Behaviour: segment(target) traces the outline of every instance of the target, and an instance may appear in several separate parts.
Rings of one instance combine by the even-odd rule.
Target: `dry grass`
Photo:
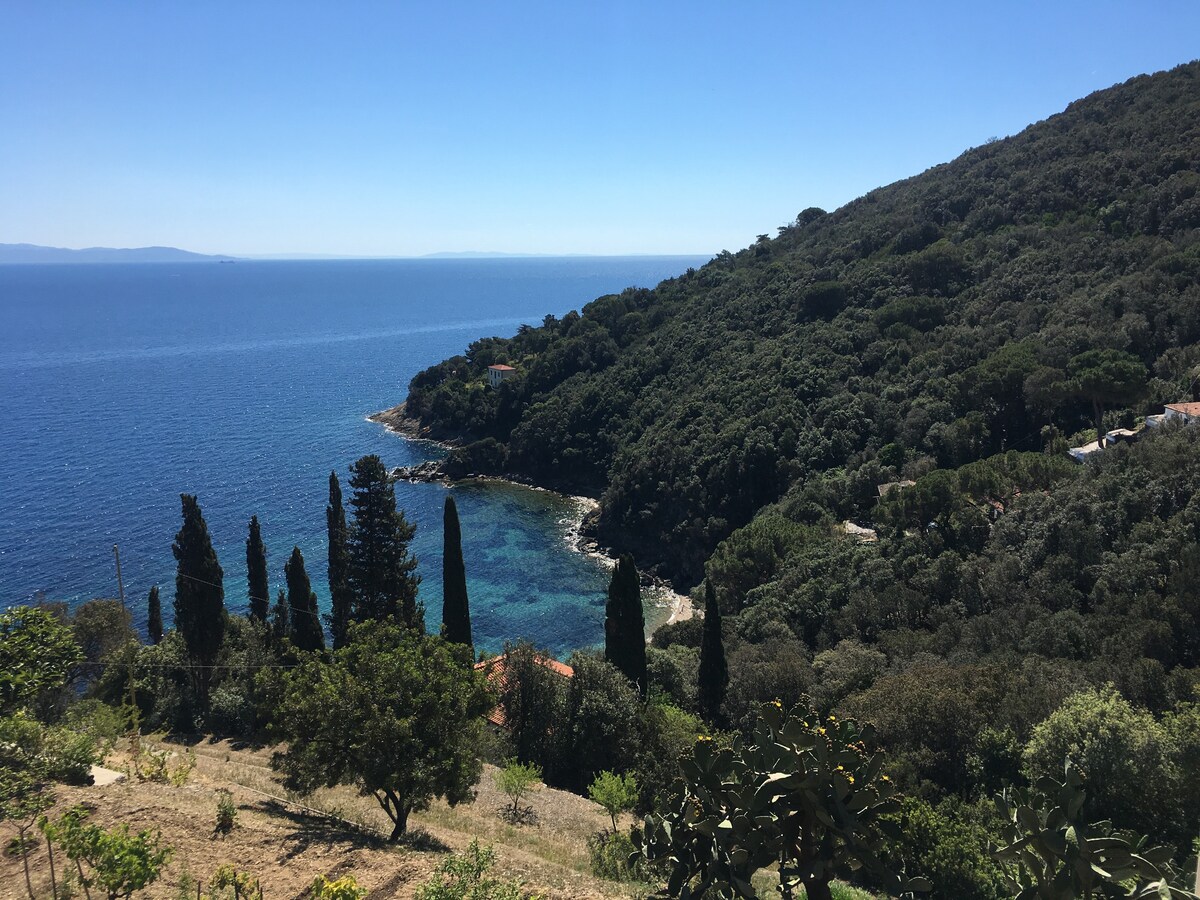
[[[502,820],[498,811],[504,799],[494,786],[494,768],[486,767],[475,802],[451,808],[440,802],[409,820],[418,838],[406,846],[388,846],[378,834],[391,828],[375,801],[347,788],[324,790],[304,799],[287,795],[269,768],[270,749],[240,748],[223,742],[195,745],[197,765],[183,787],[131,780],[103,787],[57,789],[55,813],[80,802],[93,808],[92,820],[107,827],[124,822],[133,829],[156,828],[176,851],[160,882],[140,896],[173,900],[184,873],[205,882],[221,863],[231,863],[260,877],[267,900],[301,900],[317,874],[352,874],[371,891],[370,898],[409,898],[450,850],[462,850],[473,838],[496,845],[498,876],[522,880],[527,891],[551,900],[629,900],[632,888],[593,878],[589,873],[586,837],[606,826],[607,814],[584,798],[543,787],[529,798],[537,823],[517,827]],[[0,900],[27,898],[19,857],[0,856]],[[230,790],[238,811],[234,830],[225,837],[214,835],[218,788]],[[43,845],[30,859],[38,898],[50,896],[48,859]],[[116,754],[108,765],[121,769],[127,760]]]

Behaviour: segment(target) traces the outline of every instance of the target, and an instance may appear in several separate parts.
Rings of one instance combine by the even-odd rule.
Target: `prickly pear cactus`
[[[690,758],[681,762],[682,781],[664,811],[648,816],[635,838],[640,852],[649,860],[670,860],[672,874],[664,892],[682,900],[699,900],[704,897],[756,899],[750,880],[756,870],[778,864],[779,889],[786,900],[802,885],[811,900],[829,898],[829,881],[865,867],[895,895],[928,889],[928,884],[918,879],[905,880],[889,870],[882,850],[892,823],[883,817],[899,808],[893,784],[881,771],[881,757],[874,750],[873,728],[798,708],[788,714],[778,702],[764,706],[751,741],[720,747],[711,738],[699,737]]]
[[[1171,865],[1172,847],[1149,847],[1147,838],[1114,831],[1109,822],[1085,824],[1081,817],[1085,794],[1085,779],[1069,759],[1065,765],[1063,782],[1045,776],[1029,790],[1006,789],[995,799],[998,811],[1007,824],[1003,831],[1004,845],[992,847],[992,855],[1002,864],[1006,885],[1017,900],[1075,900],[1079,898],[1136,898],[1140,900],[1196,900],[1197,895],[1169,883],[1177,877]]]

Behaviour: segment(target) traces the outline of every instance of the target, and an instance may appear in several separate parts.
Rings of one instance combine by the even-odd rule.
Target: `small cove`
[[[649,286],[704,260],[668,258],[433,261],[421,260],[0,267],[0,604],[27,602],[39,594],[74,604],[95,596],[116,596],[111,546],[119,543],[127,598],[140,626],[150,585],[159,584],[168,615],[174,584],[173,535],[178,528],[180,492],[198,494],[225,574],[226,604],[232,611],[245,609],[245,534],[250,515],[259,515],[268,549],[272,591],[283,585],[282,565],[293,545],[301,547],[323,610],[327,602],[324,510],[330,469],[341,473],[360,455],[377,452],[390,468],[427,459],[431,447],[396,436],[364,416],[402,401],[411,375],[478,340],[575,309],[597,296],[633,285]],[[579,514],[571,498],[524,487],[491,483],[456,485],[477,641],[482,650],[499,651],[505,640],[524,637],[559,654],[601,643],[607,564],[574,549],[570,531]],[[440,615],[442,485],[398,484],[397,499],[418,530],[413,545],[431,623]]]

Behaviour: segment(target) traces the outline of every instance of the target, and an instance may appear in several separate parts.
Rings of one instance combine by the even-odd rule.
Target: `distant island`
[[[144,262],[232,262],[235,258],[230,256],[201,254],[171,247],[115,248],[97,247],[76,249],[42,246],[24,243],[14,244],[0,244],[0,264],[59,263],[121,263]]]

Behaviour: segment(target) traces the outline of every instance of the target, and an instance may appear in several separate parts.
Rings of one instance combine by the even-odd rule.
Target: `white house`
[[[1148,427],[1156,427],[1164,422],[1173,420],[1188,424],[1200,421],[1200,402],[1186,402],[1166,405],[1163,413],[1159,415],[1147,416],[1146,423]]]
[[[498,388],[501,383],[516,374],[516,369],[510,366],[501,364],[488,366],[488,383],[493,388]]]

